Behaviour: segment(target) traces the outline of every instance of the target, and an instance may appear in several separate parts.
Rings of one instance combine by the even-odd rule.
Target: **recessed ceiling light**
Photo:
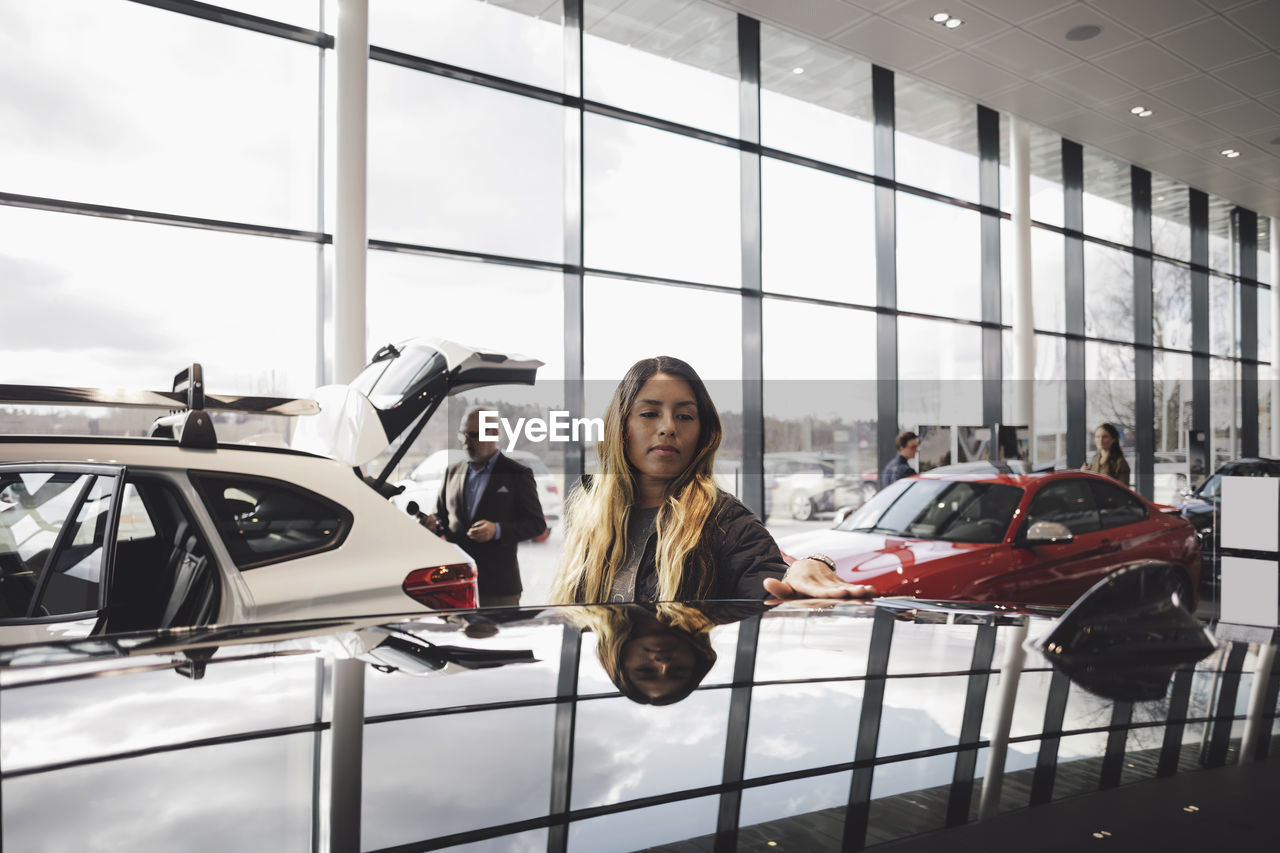
[[[1161,195],[1157,196],[1156,200],[1159,201],[1163,201],[1165,200],[1165,196]]]
[[[949,13],[945,12],[938,12],[931,16],[931,20],[936,23],[944,23],[951,17]]]
[[[946,28],[953,29],[961,26],[964,22],[960,19],[952,17],[947,20],[944,25]]]
[[[1100,34],[1102,30],[1100,26],[1089,24],[1077,26],[1067,31],[1065,38],[1070,41],[1085,41],[1093,38]]]
[[[1240,156],[1240,152],[1232,148],[1226,148],[1228,149],[1223,149],[1220,153],[1224,156],[1231,158],[1235,158]]]
[[[937,12],[931,16],[930,20],[949,29],[954,29],[964,24],[963,20],[953,16],[946,12]]]
[[[792,73],[796,75],[804,74],[805,68],[798,66],[792,69]]]
[[[1130,109],[1130,114],[1140,117],[1150,117],[1154,112],[1144,106],[1136,106]]]

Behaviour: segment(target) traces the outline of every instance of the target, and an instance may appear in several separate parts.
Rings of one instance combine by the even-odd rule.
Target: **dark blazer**
[[[468,461],[464,460],[447,469],[439,494],[435,515],[444,538],[457,544],[476,561],[480,595],[513,595],[521,592],[522,588],[517,559],[517,542],[535,537],[546,529],[533,474],[529,468],[499,453],[484,492],[480,497],[474,512],[466,514],[464,491]],[[467,538],[466,532],[475,520],[488,520],[501,525],[501,537],[482,543]]]

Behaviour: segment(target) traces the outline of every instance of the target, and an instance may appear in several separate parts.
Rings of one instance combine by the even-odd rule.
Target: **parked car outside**
[[[186,411],[158,420],[151,437],[0,436],[0,644],[125,631],[282,619],[376,614],[475,606],[475,564],[460,548],[433,535],[385,500],[377,481],[354,472],[457,389],[511,382],[530,383],[540,362],[515,359],[442,341],[414,341],[383,348],[351,388],[332,389],[321,396],[337,402],[325,411],[306,415],[321,426],[298,430],[312,449],[327,449],[332,457],[294,449],[218,443],[208,410],[315,412],[314,401],[205,396],[198,364],[180,376],[181,391],[127,393],[32,386],[0,386],[0,402],[89,403],[95,405],[176,406],[183,397]]]
[[[846,506],[860,506],[876,492],[877,484],[875,470],[855,475],[848,459],[834,455],[809,452],[765,453],[764,460],[766,518],[776,511],[784,513],[797,520],[808,521]]]
[[[880,595],[903,595],[942,600],[1013,601],[1067,606],[1099,580],[1124,567],[1159,561],[1178,567],[1186,581],[1185,605],[1194,610],[1201,568],[1199,547],[1194,529],[1175,509],[1156,505],[1110,479],[1087,472],[1063,471],[1023,474],[1006,473],[982,462],[933,470],[892,484],[831,529],[797,534],[779,541],[784,553],[796,559],[816,552],[832,557],[842,579],[873,586]]]
[[[1179,511],[1195,528],[1199,536],[1203,565],[1201,581],[1204,586],[1211,587],[1218,581],[1220,563],[1217,517],[1220,507],[1222,481],[1224,477],[1280,477],[1280,460],[1258,457],[1249,457],[1226,462],[1196,488],[1185,492],[1180,497]]]

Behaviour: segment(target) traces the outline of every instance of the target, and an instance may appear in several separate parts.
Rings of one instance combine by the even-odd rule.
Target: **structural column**
[[[565,110],[564,161],[565,190],[564,203],[564,253],[565,271],[563,275],[564,344],[564,406],[576,417],[585,417],[584,344],[584,203],[583,190],[585,115],[581,108]],[[565,0],[563,10],[564,81],[566,94],[580,98],[583,90],[582,0]],[[580,481],[585,471],[584,445],[577,441],[564,444],[564,474],[563,487],[565,495]]]
[[[1188,449],[1189,461],[1194,460],[1196,452],[1204,454],[1199,465],[1192,461],[1192,487],[1214,471],[1211,402],[1210,340],[1209,252],[1209,206],[1207,193],[1192,189],[1190,193],[1191,236],[1192,352],[1192,430],[1195,436]],[[1195,475],[1198,467],[1203,473]]]
[[[741,319],[743,388],[743,475],[741,499],[756,514],[764,518],[764,473],[763,469],[764,441],[762,229],[762,188],[760,143],[760,24],[754,18],[738,15],[739,76],[739,134],[744,143],[749,143],[740,153],[740,206],[742,250],[741,270],[742,286],[742,308]]]
[[[335,45],[337,74],[336,218],[334,232],[334,259],[335,269],[331,309],[331,351],[333,355],[331,380],[340,383],[351,382],[367,361],[366,332],[366,288],[367,224],[366,220],[368,39],[368,0],[340,0]]]
[[[990,108],[979,106],[976,113],[980,154],[979,162],[981,217],[980,229],[982,349],[982,422],[988,424],[1008,421],[1003,412],[1003,371],[1001,299],[1001,251],[1000,184],[999,180],[1000,152],[999,114]],[[993,443],[998,437],[992,436]]]
[[[1237,207],[1232,214],[1238,261],[1233,271],[1239,277],[1234,286],[1239,296],[1237,315],[1239,321],[1238,334],[1240,366],[1239,383],[1240,410],[1239,419],[1240,455],[1245,456],[1258,456],[1260,451],[1258,429],[1259,369],[1257,299],[1258,294],[1257,233],[1257,215],[1252,211]]]
[[[895,93],[893,71],[873,65],[872,74],[874,123],[873,142],[875,176],[876,303],[879,310],[877,316],[877,470],[882,470],[897,454],[895,443],[899,423],[897,318],[896,307],[896,192],[892,182],[895,177]]]
[[[1013,264],[1011,281],[1004,283],[1012,290],[1012,306],[1013,361],[1009,378],[1013,381],[1012,411],[1007,414],[1007,420],[1016,425],[1027,425],[1035,442],[1034,403],[1035,353],[1031,242],[1030,191],[1030,128],[1022,119],[1010,116],[1011,205]]]
[[[1064,266],[1065,289],[1067,413],[1067,468],[1079,468],[1090,453],[1091,426],[1086,423],[1087,409],[1085,373],[1086,349],[1084,338],[1085,328],[1083,210],[1083,147],[1078,143],[1064,139],[1062,145],[1064,196],[1065,251]]]
[[[1271,421],[1270,456],[1274,458],[1280,458],[1280,429],[1276,422],[1277,406],[1280,401],[1280,299],[1277,298],[1276,289],[1280,282],[1280,219],[1272,218],[1270,230],[1270,279],[1272,286],[1270,305],[1271,315],[1271,342],[1270,365],[1271,400],[1270,417]]]
[[[1133,165],[1131,169],[1131,198],[1134,252],[1133,261],[1133,287],[1135,358],[1135,435],[1134,488],[1149,499],[1154,495],[1154,431],[1143,426],[1155,422],[1154,397],[1154,339],[1151,172]]]

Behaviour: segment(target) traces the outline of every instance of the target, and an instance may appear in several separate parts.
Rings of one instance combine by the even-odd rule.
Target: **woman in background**
[[[1118,429],[1112,423],[1101,423],[1093,433],[1097,452],[1080,470],[1090,471],[1108,476],[1127,486],[1130,480],[1130,469],[1120,446],[1120,437]]]

